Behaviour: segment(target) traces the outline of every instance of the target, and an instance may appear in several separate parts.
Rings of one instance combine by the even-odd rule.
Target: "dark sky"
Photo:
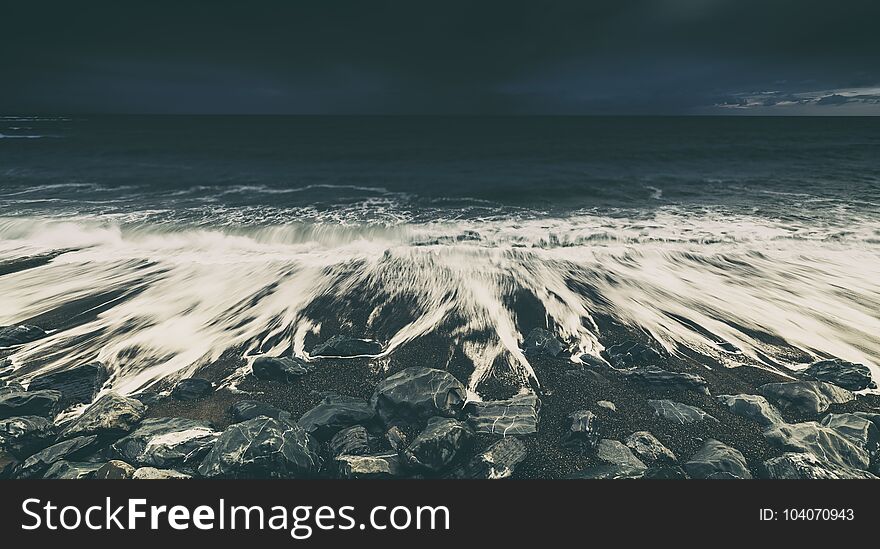
[[[3,6],[0,41],[0,113],[45,112],[180,113],[413,114],[880,114],[880,0],[770,0],[436,1],[243,1],[82,1],[50,2],[27,0]]]

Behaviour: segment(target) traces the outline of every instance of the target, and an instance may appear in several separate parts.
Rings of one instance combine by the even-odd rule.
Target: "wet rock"
[[[633,469],[647,469],[647,466],[633,454],[629,447],[618,441],[609,439],[602,439],[598,444],[596,448],[596,457],[600,460],[607,463],[623,467],[627,467]]]
[[[135,467],[121,460],[110,460],[99,467],[96,472],[94,478],[99,479],[131,479],[136,470]]]
[[[504,437],[493,444],[487,449],[450,475],[451,478],[472,479],[502,479],[509,478],[513,473],[517,465],[527,458],[527,448],[522,441],[514,437]]]
[[[876,388],[877,384],[872,379],[870,370],[867,366],[838,359],[818,361],[812,364],[801,373],[806,378],[826,382],[851,391],[857,391],[870,388]]]
[[[213,383],[209,380],[198,378],[187,378],[178,382],[173,389],[171,394],[174,399],[185,401],[192,401],[201,399],[210,395],[213,391]]]
[[[55,444],[46,448],[22,461],[16,468],[12,475],[16,478],[35,478],[40,476],[50,468],[54,463],[64,460],[74,460],[87,457],[95,451],[97,436],[78,437]]]
[[[684,464],[684,468],[690,477],[698,479],[707,479],[711,477],[715,479],[724,478],[752,479],[752,477],[743,454],[736,449],[714,439],[709,439],[702,447],[689,461]]]
[[[608,412],[615,413],[617,410],[616,406],[613,402],[605,400],[601,400],[596,402],[597,406],[608,411]]]
[[[856,415],[862,418],[871,421],[880,430],[880,413],[864,412],[855,412],[855,416]]]
[[[314,370],[314,365],[296,357],[272,357],[263,356],[256,358],[252,365],[252,373],[257,379],[290,382],[294,381]]]
[[[353,479],[385,479],[403,476],[403,468],[397,453],[387,453],[372,455],[343,455],[336,458],[337,471],[340,478]]]
[[[107,393],[90,406],[78,417],[69,423],[60,433],[60,438],[69,438],[95,434],[105,438],[121,436],[131,431],[143,418],[147,408],[140,401],[113,393]]]
[[[59,391],[49,390],[38,390],[40,391],[12,392],[0,395],[0,419],[24,416],[54,417],[61,408],[62,395]]]
[[[213,447],[198,467],[198,474],[207,477],[245,478],[306,478],[316,475],[321,465],[321,459],[318,454],[318,445],[306,431],[296,424],[265,417],[259,417],[254,419],[232,425],[220,435]]]
[[[582,366],[594,369],[600,370],[607,369],[609,366],[604,360],[588,353],[585,353],[579,356],[579,358]]]
[[[639,468],[623,464],[604,464],[587,468],[569,475],[567,478],[572,479],[597,480],[606,479],[643,479],[647,470],[643,467]]]
[[[410,467],[434,473],[439,472],[448,467],[463,452],[469,449],[473,441],[474,436],[473,432],[466,424],[450,418],[433,418],[427,422],[426,428],[417,436],[403,453],[406,464]]]
[[[60,405],[62,409],[74,404],[89,403],[93,401],[106,381],[109,375],[106,366],[99,362],[94,362],[36,377],[29,384],[28,391],[47,390],[56,390],[62,392]]]
[[[822,461],[816,456],[810,453],[798,453],[790,452],[775,458],[765,461],[763,465],[766,477],[772,479],[876,479],[874,475],[868,472],[846,467],[842,467]]]
[[[34,416],[24,416],[0,420],[0,449],[7,451],[13,456],[22,459],[47,447],[56,441],[57,430],[55,425],[44,417]]]
[[[795,381],[793,382],[771,383],[759,387],[760,393],[783,410],[791,410],[799,413],[815,415],[826,411],[831,404],[849,402],[856,397],[850,392],[831,384],[819,381]]]
[[[101,467],[101,464],[84,462],[57,461],[44,473],[42,478],[47,479],[91,479],[96,477],[97,470]]]
[[[9,382],[1,385],[0,388],[0,396],[7,394],[14,393],[22,393],[26,391],[26,390],[20,383],[16,382]]]
[[[29,343],[46,336],[46,332],[42,329],[36,326],[30,325],[16,325],[14,326],[8,326],[0,327],[0,347],[9,347]]]
[[[491,401],[469,402],[464,409],[468,415],[468,422],[476,433],[494,434],[503,436],[514,435],[526,435],[536,433],[539,418],[540,402],[535,394],[521,394],[505,400]]]
[[[249,420],[261,416],[269,417],[274,419],[287,421],[291,419],[291,414],[287,412],[269,404],[253,400],[244,400],[236,403],[231,406],[229,411],[235,423]]]
[[[135,465],[165,468],[198,463],[212,447],[219,434],[208,422],[183,418],[148,418],[134,431],[112,445],[111,450],[119,459]]]
[[[534,328],[527,336],[522,345],[523,352],[527,355],[544,355],[552,357],[556,357],[562,354],[565,348],[562,342],[557,339],[552,333],[545,329],[541,328]]]
[[[764,433],[765,438],[775,447],[787,452],[800,452],[811,453],[824,462],[841,467],[867,470],[870,462],[870,457],[867,451],[854,443],[848,438],[835,430],[815,422],[805,422],[794,424],[783,424],[772,427]]]
[[[367,339],[359,339],[341,335],[337,335],[316,346],[311,352],[309,356],[318,357],[339,357],[372,356],[382,353],[382,347],[380,343],[376,341]]]
[[[683,425],[705,420],[711,420],[717,422],[718,420],[698,407],[688,405],[670,400],[647,400],[648,404],[655,410],[656,415],[669,421]]]
[[[327,440],[340,430],[347,427],[372,421],[375,416],[375,410],[371,405],[361,398],[339,395],[328,395],[318,405],[305,413],[297,422],[305,431],[323,441]]]
[[[392,449],[401,453],[409,444],[407,435],[397,426],[392,426],[385,432],[385,437]]]
[[[655,365],[664,361],[665,357],[658,351],[644,344],[632,341],[628,341],[610,347],[606,350],[606,354],[611,364],[617,368],[626,368],[640,366]]]
[[[678,387],[696,390],[705,394],[709,394],[707,383],[703,377],[693,374],[667,371],[655,366],[640,366],[626,370],[622,370],[619,372],[630,380],[653,386],[666,387]]]
[[[721,395],[717,397],[719,401],[728,408],[731,413],[748,418],[763,426],[768,427],[778,423],[783,423],[784,421],[777,409],[762,396],[758,395],[742,394],[736,395]]]
[[[387,426],[395,417],[404,420],[425,420],[433,416],[456,417],[461,411],[466,401],[466,389],[453,375],[446,371],[421,367],[411,367],[397,373],[380,382],[372,396],[370,403]]]
[[[640,431],[631,434],[625,441],[626,446],[642,461],[648,465],[663,464],[671,464],[676,462],[677,458],[673,452],[666,447],[651,433],[647,431]]]
[[[853,443],[867,451],[871,458],[877,456],[880,445],[880,431],[872,421],[859,415],[847,413],[842,414],[828,414],[821,420],[821,425],[832,428],[840,434],[848,438]]]
[[[176,470],[166,469],[160,469],[152,467],[141,467],[134,472],[131,478],[135,480],[169,480],[188,479],[193,478],[189,475]]]
[[[568,418],[571,422],[563,443],[566,446],[580,446],[583,448],[592,448],[597,444],[600,439],[597,416],[589,410],[578,410],[570,414]]]
[[[360,425],[356,425],[340,431],[333,436],[328,444],[329,455],[334,458],[341,455],[366,455],[372,452],[371,443],[371,438],[365,427]]]

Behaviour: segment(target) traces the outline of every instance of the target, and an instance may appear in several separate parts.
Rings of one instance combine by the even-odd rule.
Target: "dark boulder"
[[[138,428],[112,445],[111,450],[118,458],[133,465],[159,467],[173,467],[198,464],[214,444],[219,434],[208,422],[183,418],[148,418],[142,422]]]
[[[647,400],[648,404],[653,408],[657,416],[672,422],[677,423],[682,425],[705,420],[710,420],[718,422],[718,420],[703,410],[697,407],[669,400]]]
[[[117,479],[131,479],[137,468],[123,461],[117,460],[111,460],[99,466],[95,474],[94,478],[99,479],[106,479],[110,480]]]
[[[18,463],[14,456],[5,450],[0,449],[0,480],[2,480],[10,478]]]
[[[748,418],[765,427],[769,427],[778,423],[783,423],[784,421],[778,410],[761,395],[742,394],[736,395],[721,395],[716,398],[727,407],[730,412],[736,415]]]
[[[178,400],[187,401],[199,400],[208,396],[213,392],[213,383],[208,380],[200,378],[188,378],[180,381],[176,384],[171,393],[172,397]]]
[[[662,444],[653,434],[647,431],[640,431],[631,434],[625,441],[626,446],[642,461],[649,465],[667,465],[677,462],[677,458],[673,452]]]
[[[294,381],[314,370],[315,366],[297,357],[273,357],[261,356],[254,360],[252,367],[253,374],[257,379],[290,382]]]
[[[105,365],[99,362],[94,362],[36,377],[29,383],[28,391],[47,390],[56,390],[62,392],[61,409],[74,404],[89,403],[93,401],[108,378],[108,371]]]
[[[673,465],[657,465],[648,468],[645,472],[643,477],[644,479],[663,480],[681,480],[690,478],[682,467]]]
[[[505,436],[514,435],[527,435],[536,433],[539,417],[540,401],[535,394],[521,394],[505,400],[491,401],[471,401],[464,407],[468,417],[468,422],[475,432]]]
[[[46,332],[42,329],[36,326],[30,325],[16,325],[14,326],[8,326],[0,327],[0,347],[9,347],[32,342],[46,336]]]
[[[422,367],[409,367],[387,378],[377,385],[370,402],[385,424],[389,424],[395,419],[423,421],[433,416],[456,417],[460,414],[467,397],[466,389],[453,375],[446,371]]]
[[[17,465],[13,473],[13,477],[22,479],[39,477],[44,473],[55,463],[62,460],[75,460],[90,456],[96,449],[97,436],[88,436],[86,437],[78,437],[52,445],[29,457]]]
[[[89,479],[96,478],[96,474],[102,464],[97,463],[62,461],[57,461],[44,473],[42,478],[47,479]]]
[[[693,374],[667,371],[655,366],[640,366],[619,371],[629,380],[648,385],[663,387],[683,388],[696,390],[705,394],[709,394],[707,383],[703,377]]]
[[[0,420],[0,450],[8,451],[12,456],[22,459],[47,447],[56,441],[57,430],[55,425],[44,417],[34,416],[23,416]]]
[[[357,425],[341,430],[332,437],[328,444],[329,455],[333,458],[343,455],[365,455],[370,454],[373,450],[371,442],[371,438],[365,427],[360,425]]]
[[[432,418],[427,424],[426,428],[417,436],[403,453],[406,464],[413,468],[433,473],[437,473],[448,467],[463,452],[469,449],[473,441],[474,436],[473,432],[466,424],[450,418]]]
[[[660,352],[644,344],[632,341],[628,341],[609,347],[605,352],[607,357],[612,365],[617,368],[625,368],[641,366],[655,365],[666,360],[664,355]]]
[[[0,395],[0,419],[24,416],[54,417],[61,408],[62,395],[59,391],[49,390],[13,392]]]
[[[857,391],[870,388],[876,388],[877,384],[872,380],[871,371],[867,366],[838,359],[832,359],[815,362],[801,372],[805,378],[826,382],[851,391]]]
[[[816,415],[826,411],[833,404],[847,403],[856,397],[850,392],[831,384],[819,381],[795,381],[791,382],[773,383],[762,385],[759,389],[760,393],[783,410],[790,410],[801,414]]]
[[[596,415],[589,410],[579,410],[571,413],[568,417],[571,423],[564,436],[563,446],[579,446],[583,448],[592,448],[600,441],[600,437],[598,425],[599,421]]]
[[[128,433],[140,423],[146,412],[146,408],[144,404],[135,399],[122,396],[115,393],[108,393],[101,397],[91,405],[78,417],[66,425],[60,433],[60,438],[68,438],[96,434],[103,438],[118,437]]]
[[[795,424],[782,424],[775,426],[764,433],[765,437],[772,446],[787,452],[798,452],[811,453],[822,461],[841,467],[867,470],[870,462],[870,456],[866,450],[834,429],[815,422],[804,422]]]
[[[552,357],[557,357],[565,351],[563,343],[556,338],[552,333],[545,329],[541,328],[534,328],[528,334],[523,342],[522,347],[523,352],[527,355],[544,355]]]
[[[701,448],[689,461],[684,464],[684,468],[690,477],[697,479],[705,479],[712,478],[716,479],[723,478],[752,479],[752,475],[748,468],[746,460],[742,453],[738,450],[711,438]]]
[[[382,345],[377,341],[366,339],[359,339],[341,335],[335,335],[312,349],[309,356],[316,357],[344,357],[367,356],[374,356],[382,353]]]
[[[407,435],[399,426],[393,425],[385,433],[385,438],[391,448],[401,453],[409,444],[409,438]]]
[[[287,412],[269,404],[253,400],[245,400],[235,403],[230,407],[229,411],[234,423],[245,421],[261,416],[269,417],[274,419],[287,421],[291,419],[291,414]]]
[[[525,444],[516,437],[504,437],[493,444],[483,452],[476,456],[466,464],[450,474],[450,478],[471,479],[503,479],[511,477],[516,467],[527,458],[527,449]]]
[[[367,423],[373,420],[375,416],[375,409],[363,399],[359,398],[340,395],[328,395],[318,405],[308,411],[297,421],[298,425],[308,433],[323,441],[330,439],[335,433],[344,428],[359,424]]]
[[[205,477],[244,478],[305,478],[315,476],[321,467],[321,459],[318,453],[318,445],[310,435],[296,424],[265,417],[259,417],[254,419],[232,425],[221,434],[214,445],[198,467],[197,472]]]
[[[868,472],[828,463],[811,453],[790,452],[768,460],[763,463],[764,477],[772,479],[877,479],[874,475]]]
[[[383,453],[385,454],[361,455],[344,455],[336,457],[336,467],[339,478],[352,479],[385,479],[403,477],[404,471],[397,453]]]

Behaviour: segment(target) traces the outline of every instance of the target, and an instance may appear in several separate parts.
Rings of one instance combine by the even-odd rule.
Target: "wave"
[[[799,368],[806,358],[834,356],[871,366],[877,378],[880,361],[880,276],[879,223],[869,219],[849,219],[844,226],[771,221],[764,218],[709,212],[700,214],[669,209],[638,217],[579,214],[563,218],[443,220],[421,223],[337,223],[329,219],[285,224],[189,226],[176,223],[122,222],[98,216],[62,219],[0,218],[0,262],[62,251],[46,264],[0,276],[0,325],[56,316],[78,302],[97,312],[82,315],[44,339],[14,350],[12,359],[22,379],[85,361],[102,360],[113,369],[112,388],[127,394],[188,375],[232,349],[248,358],[291,351],[308,359],[307,338],[328,337],[341,330],[378,339],[386,344],[380,360],[424,337],[441,337],[474,365],[467,384],[476,396],[490,379],[505,377],[526,388],[542,383],[519,347],[530,322],[550,327],[569,347],[576,359],[582,353],[597,355],[603,348],[605,318],[647,334],[673,354],[690,349],[730,366],[748,364],[768,368]],[[227,383],[234,384],[244,371],[228,372]]]

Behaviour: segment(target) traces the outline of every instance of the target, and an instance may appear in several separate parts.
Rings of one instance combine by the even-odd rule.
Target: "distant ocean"
[[[307,355],[303,338],[328,326],[381,341],[388,355],[423,337],[440,335],[472,360],[469,387],[478,396],[483,383],[498,375],[516,379],[524,386],[540,384],[520,347],[524,334],[522,304],[527,303],[574,353],[598,354],[604,348],[599,316],[648,334],[671,353],[691,349],[731,366],[750,364],[773,369],[799,368],[810,358],[833,356],[866,364],[880,377],[880,118],[715,118],[171,117],[6,117],[0,118],[0,265],[49,254],[51,261],[0,275],[0,326],[60,313],[73,303],[105,295],[99,311],[13,353],[13,365],[38,363],[40,372],[98,358],[114,369],[113,386],[130,394],[162,380],[183,377],[235,347],[249,357],[286,352]],[[227,372],[229,385],[242,373]]]

